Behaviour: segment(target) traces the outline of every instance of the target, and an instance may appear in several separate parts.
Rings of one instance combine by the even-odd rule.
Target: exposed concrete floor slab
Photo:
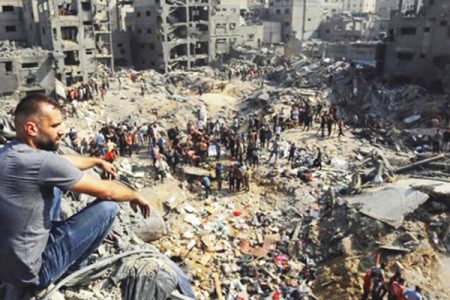
[[[359,207],[359,211],[363,214],[387,224],[395,228],[399,228],[402,224],[405,216],[415,211],[419,206],[427,201],[429,197],[427,194],[421,192],[408,187],[392,185],[381,188],[375,189],[354,197],[347,198],[347,203],[351,205]]]

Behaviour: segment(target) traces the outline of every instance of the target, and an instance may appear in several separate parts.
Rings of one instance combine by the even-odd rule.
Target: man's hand
[[[144,218],[148,218],[150,215],[151,211],[151,207],[149,203],[146,199],[139,195],[135,200],[130,201],[130,204],[134,212],[137,212],[138,208],[137,210],[138,205]]]
[[[98,167],[102,169],[103,171],[112,176],[112,179],[116,179],[115,178],[117,174],[117,171],[114,165],[106,161],[102,160],[101,160],[98,165]]]

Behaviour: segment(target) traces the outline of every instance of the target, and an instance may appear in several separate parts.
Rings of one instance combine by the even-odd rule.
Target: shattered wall
[[[371,43],[367,42],[368,43],[327,43],[323,45],[323,52],[324,56],[337,59],[341,59],[345,58],[350,60],[356,63],[360,63],[374,67],[379,67],[379,64],[382,63],[382,56],[383,46],[381,42],[375,42]]]
[[[3,95],[16,93],[20,96],[33,92],[41,92],[49,94],[54,90],[54,81],[55,77],[53,69],[53,62],[51,52],[40,49],[13,49],[7,46],[1,45],[0,66],[0,90]]]
[[[375,13],[376,5],[377,0],[343,0],[343,10],[345,11],[359,13]]]
[[[282,39],[282,24],[279,22],[264,21],[263,24],[263,43],[268,44],[276,44],[281,43]]]
[[[113,68],[109,0],[84,1],[76,0],[57,0],[49,1],[39,0],[38,4],[41,44],[43,48],[53,51],[56,65],[57,78],[68,85],[90,78],[98,69],[98,65],[101,64]]]
[[[241,26],[239,30],[240,34],[240,44],[243,45],[253,48],[257,48],[261,46],[263,44],[264,40],[264,25],[262,24],[252,24],[254,25]]]
[[[131,38],[131,46],[133,64],[136,69],[154,68],[164,70],[166,67],[162,50],[162,44],[165,39],[163,32],[163,17],[159,16],[157,7],[153,1],[141,1],[134,1],[134,11],[126,21],[127,23],[127,31]]]
[[[398,10],[399,4],[399,0],[377,0],[376,3],[375,12],[379,15],[385,18],[389,18],[390,16],[391,11],[396,10]]]
[[[339,15],[335,15],[321,23],[320,30],[320,37],[322,40],[336,42],[349,42],[361,40],[362,41],[374,40],[379,39],[380,33],[387,32],[388,23],[388,19],[382,19],[376,15],[372,14],[352,14],[344,13]]]
[[[343,10],[343,0],[322,0],[321,4],[322,16],[322,20],[326,19],[327,16],[332,16],[333,14],[337,14],[342,12]]]
[[[321,0],[294,0],[292,1],[280,1],[270,2],[268,10],[267,19],[271,21],[277,21],[282,23],[282,40],[287,41],[294,33],[296,38],[302,40],[306,40],[315,37],[318,33],[322,13],[321,6]]]
[[[130,19],[134,13],[134,8],[131,1],[114,0],[110,0],[110,5],[111,25],[113,49],[114,65],[120,67],[132,66],[131,51],[131,30],[128,30],[128,24],[130,23]]]
[[[229,0],[225,1],[213,1],[211,9],[211,17],[209,25],[210,29],[210,60],[217,60],[224,55],[229,53],[232,48],[238,44],[241,37],[240,24],[240,5],[234,1]],[[250,33],[249,31],[250,36],[247,35],[247,39],[249,43],[258,43],[262,36],[261,32]],[[257,30],[257,27],[253,28]]]
[[[2,0],[0,3],[0,40],[7,40],[25,43],[26,37],[24,28],[23,23],[23,16],[22,5],[21,0]]]
[[[152,68],[164,71],[183,68],[187,69],[198,66],[203,66],[214,60],[220,60],[225,54],[229,53],[233,46],[239,43],[240,35],[239,31],[240,5],[235,1],[212,1],[208,0],[196,1],[189,0],[179,1],[151,1],[139,0],[134,2],[134,13],[131,20],[132,34],[133,64],[138,69]]]
[[[385,78],[391,81],[416,83],[442,92],[445,88],[443,80],[448,76],[450,61],[450,6],[447,0],[437,0],[433,2],[426,3],[418,14],[405,14],[397,12],[393,13],[389,25],[388,37],[386,43]]]
[[[30,48],[34,45],[40,45],[41,37],[40,38],[39,18],[38,5],[37,1],[33,0],[22,0],[23,8],[23,17],[26,36],[27,44]]]

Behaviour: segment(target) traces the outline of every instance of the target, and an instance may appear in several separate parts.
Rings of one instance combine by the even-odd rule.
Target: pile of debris
[[[409,99],[433,98],[437,106],[445,102],[445,96],[432,96],[415,87],[387,87],[378,82],[371,71],[362,66],[345,61],[317,60],[301,57],[285,60],[279,52],[265,49],[258,52],[240,52],[219,68],[205,67],[189,71],[177,71],[162,75],[152,71],[139,72],[124,70],[111,77],[111,88],[103,101],[98,99],[79,104],[79,117],[68,118],[69,127],[76,127],[81,136],[92,136],[103,123],[151,124],[155,122],[164,137],[172,127],[186,128],[188,122],[207,115],[229,124],[237,116],[242,125],[256,115],[271,118],[273,114],[296,103],[307,103],[312,106],[335,104],[352,127],[340,138],[318,138],[316,123],[311,132],[289,127],[281,136],[278,162],[268,163],[269,153],[263,148],[260,167],[253,169],[249,191],[232,192],[214,187],[213,197],[199,197],[200,189],[189,185],[185,176],[191,166],[183,165],[162,183],[144,151],[130,158],[120,157],[117,162],[120,173],[119,180],[153,200],[154,214],[146,222],[123,203],[114,228],[114,239],[105,241],[91,258],[88,267],[64,277],[46,297],[58,295],[66,299],[142,299],[158,294],[157,299],[184,299],[175,290],[190,296],[189,281],[198,299],[338,299],[345,295],[353,299],[360,297],[364,272],[373,267],[379,254],[391,272],[401,269],[409,285],[417,284],[423,286],[426,298],[443,299],[450,294],[439,281],[439,257],[450,252],[449,215],[449,157],[444,154],[431,156],[421,137],[424,129],[404,130],[404,118],[410,116],[414,106],[401,106]],[[71,215],[91,201],[89,197],[69,195],[64,205],[65,216]],[[208,162],[195,167],[200,176],[212,173],[214,165],[212,153]],[[417,105],[419,118],[408,119],[409,126],[418,125],[431,114]],[[294,142],[301,147],[292,163],[286,162],[289,144]],[[323,163],[321,169],[313,166],[317,148],[322,149]],[[376,126],[362,124],[363,116],[369,116]],[[226,156],[223,160],[225,166],[234,163]],[[359,121],[352,124],[356,113]]]

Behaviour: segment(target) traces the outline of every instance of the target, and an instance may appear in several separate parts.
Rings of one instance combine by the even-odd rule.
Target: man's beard
[[[50,151],[55,151],[58,149],[59,145],[59,141],[54,141],[47,139],[43,140],[37,140],[36,143],[36,147],[41,150]]]

